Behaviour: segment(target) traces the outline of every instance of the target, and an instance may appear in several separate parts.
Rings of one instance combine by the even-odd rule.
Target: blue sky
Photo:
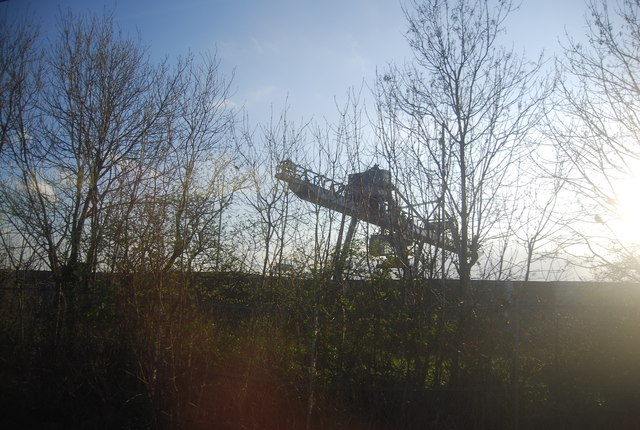
[[[191,52],[216,51],[224,69],[229,75],[234,70],[234,103],[245,106],[253,122],[266,121],[272,106],[277,115],[288,99],[290,114],[294,120],[315,118],[332,120],[335,113],[335,102],[342,104],[349,87],[361,88],[363,82],[372,83],[376,72],[390,62],[403,63],[411,54],[404,39],[405,20],[398,0],[174,0],[117,0],[9,0],[0,6],[11,17],[26,14],[35,15],[45,32],[53,31],[58,11],[97,12],[114,9],[117,22],[125,32],[137,33],[154,58],[173,57]],[[508,23],[507,43],[512,42],[517,50],[526,50],[528,55],[535,56],[543,48],[550,54],[555,53],[557,40],[566,31],[583,34],[585,8],[583,0],[523,0],[521,9],[512,15]]]

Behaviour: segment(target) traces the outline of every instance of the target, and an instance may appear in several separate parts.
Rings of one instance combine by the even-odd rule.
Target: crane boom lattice
[[[289,160],[285,160],[278,165],[275,177],[288,183],[290,190],[302,199],[342,213],[358,220],[364,221],[401,236],[404,242],[412,241],[431,245],[458,254],[458,249],[446,234],[446,230],[452,227],[452,223],[448,221],[430,221],[423,218],[392,184],[389,171],[375,167],[360,173],[350,174],[346,185],[303,167]],[[399,206],[399,200],[404,202],[403,206]]]

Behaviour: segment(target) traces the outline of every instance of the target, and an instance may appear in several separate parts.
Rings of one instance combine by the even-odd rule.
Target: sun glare
[[[619,217],[616,221],[616,231],[618,238],[625,242],[634,243],[640,243],[640,224],[639,220],[640,212],[640,177],[634,176],[620,181],[615,190],[616,194],[615,200],[616,202],[616,207]]]

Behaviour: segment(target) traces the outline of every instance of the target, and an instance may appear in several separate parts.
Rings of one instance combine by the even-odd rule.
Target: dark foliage
[[[310,428],[437,428],[514,428],[516,418],[520,428],[598,428],[615,423],[617,428],[637,428],[640,423],[634,408],[640,398],[640,371],[636,365],[640,352],[640,299],[638,286],[523,283],[515,285],[491,283],[474,283],[474,302],[465,306],[451,297],[443,302],[441,294],[457,290],[455,285],[408,283],[393,281],[335,283],[307,280],[221,275],[100,277],[75,296],[77,315],[73,325],[56,312],[55,300],[61,300],[47,272],[3,273],[0,345],[0,401],[4,408],[1,420],[4,428],[164,428],[168,429],[305,428],[309,418]]]

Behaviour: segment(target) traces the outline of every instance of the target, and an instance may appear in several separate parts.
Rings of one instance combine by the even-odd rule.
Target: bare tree
[[[37,59],[37,49],[36,44],[38,31],[26,21],[18,21],[9,22],[6,14],[0,14],[0,156],[3,163],[11,158],[5,153],[3,158],[3,152],[13,151],[28,134],[28,124],[33,121],[37,95],[40,89],[40,73],[41,66]],[[2,244],[3,266],[16,268],[31,267],[37,267],[38,256],[31,251],[21,235],[12,226],[13,220],[3,217],[0,226],[0,240]]]
[[[177,64],[176,100],[158,125],[158,137],[161,150],[150,153],[141,152],[138,158],[129,160],[127,170],[120,175],[104,220],[109,226],[107,234],[110,245],[109,266],[120,271],[154,271],[162,274],[175,269],[190,272],[196,267],[210,269],[219,262],[220,232],[224,210],[230,205],[233,195],[242,185],[242,179],[234,167],[234,153],[230,150],[235,110],[228,108],[229,86],[219,71],[219,64],[215,57],[204,57],[199,61],[191,55]]]
[[[161,128],[177,96],[178,73],[170,73],[165,66],[151,66],[140,46],[118,32],[110,17],[98,18],[77,17],[69,14],[61,18],[58,36],[47,50],[48,54],[41,60],[43,85],[33,98],[32,114],[21,118],[29,120],[20,123],[13,119],[11,145],[5,147],[2,153],[4,168],[0,194],[3,221],[14,235],[19,235],[31,254],[37,256],[41,267],[52,271],[58,288],[57,320],[52,341],[55,345],[62,334],[78,336],[75,320],[79,311],[78,290],[88,287],[100,263],[101,252],[107,244],[105,234],[111,207],[122,188],[123,178],[144,159],[157,158],[167,147]]]
[[[566,197],[563,164],[555,160],[555,153],[551,154],[552,160],[543,160],[539,150],[532,154],[537,158],[523,160],[524,166],[518,170],[520,175],[516,184],[512,188],[508,199],[501,203],[504,215],[494,230],[490,243],[491,248],[484,259],[481,274],[483,279],[522,280],[527,281],[534,279],[557,280],[569,272],[562,270],[568,264],[564,250],[572,244],[567,226],[571,224],[573,214],[563,203]]]
[[[561,153],[572,167],[567,179],[579,201],[573,203],[583,209],[582,223],[574,229],[588,246],[596,266],[612,269],[620,259],[626,268],[634,260],[635,266],[640,267],[634,247],[626,232],[614,228],[622,207],[621,180],[636,175],[640,153],[638,144],[640,137],[640,84],[640,3],[634,0],[624,0],[614,3],[594,0],[588,2],[586,43],[568,36],[564,47],[565,55],[560,67],[564,73],[562,100],[558,100],[551,121],[550,131]],[[584,256],[585,246],[577,251]]]
[[[543,103],[552,87],[540,77],[542,58],[532,62],[499,44],[507,18],[514,9],[512,1],[464,0],[410,0],[404,9],[408,24],[407,40],[413,51],[413,61],[402,67],[391,67],[378,77],[377,90],[382,118],[379,122],[387,155],[398,170],[405,170],[406,185],[417,202],[432,203],[432,209],[422,208],[424,214],[448,227],[456,251],[447,256],[431,251],[430,273],[446,277],[451,263],[460,281],[455,300],[442,289],[442,303],[456,303],[455,328],[448,337],[441,336],[447,328],[444,310],[452,307],[444,305],[436,330],[436,369],[446,362],[449,367],[448,384],[461,384],[465,373],[465,360],[471,360],[469,353],[473,340],[469,337],[474,317],[474,296],[470,290],[472,269],[481,258],[507,259],[509,239],[500,231],[508,221],[504,210],[513,208],[514,188],[518,185],[519,169],[536,146],[530,137],[543,116]],[[497,267],[499,272],[506,273],[504,267]]]
[[[39,74],[40,65],[37,59],[37,53],[36,42],[38,34],[37,29],[22,21],[7,22],[7,18],[3,13],[0,17],[0,154],[4,147],[10,145],[12,140],[17,140],[25,131],[27,117],[34,108],[35,98],[40,89]]]
[[[234,121],[234,111],[228,107],[229,83],[224,80],[219,70],[219,62],[214,58],[204,58],[202,64],[195,64],[193,58],[186,59],[178,105],[172,114],[167,129],[167,138],[172,149],[164,167],[169,181],[167,194],[172,202],[171,217],[173,221],[171,228],[172,244],[165,266],[166,271],[179,261],[182,268],[190,271],[199,255],[216,248],[215,239],[221,213],[230,204],[232,196],[242,185],[242,180],[233,168],[236,156],[232,150],[231,134]]]
[[[261,134],[257,141],[254,133],[245,133],[245,147],[241,150],[244,166],[247,170],[250,184],[243,192],[245,201],[251,209],[252,228],[251,233],[259,251],[258,257],[261,261],[259,270],[263,276],[273,272],[279,273],[284,261],[284,254],[296,230],[295,226],[289,225],[297,220],[293,212],[292,198],[285,183],[274,178],[278,163],[282,160],[296,158],[301,150],[307,125],[298,126],[289,119],[286,107],[278,118],[272,118],[269,124],[260,127]]]
[[[525,138],[539,119],[541,102],[546,95],[546,89],[537,79],[541,64],[528,62],[511,51],[499,46],[498,41],[505,21],[514,8],[510,1],[489,2],[485,0],[423,1],[413,0],[404,10],[410,27],[406,36],[414,54],[414,62],[403,68],[392,68],[379,79],[380,91],[392,106],[387,109],[401,126],[420,169],[426,171],[431,183],[431,200],[439,199],[447,215],[454,218],[456,225],[452,232],[459,255],[454,259],[464,290],[488,233],[501,217],[499,201],[507,195],[519,161],[529,150]]]
[[[168,77],[164,69],[155,69],[148,64],[141,48],[119,34],[110,18],[80,18],[68,15],[62,18],[58,41],[52,48],[41,109],[43,120],[34,139],[35,149],[26,148],[22,153],[24,174],[37,180],[54,193],[52,211],[56,219],[36,207],[34,212],[42,215],[42,225],[34,233],[51,239],[49,265],[55,271],[64,265],[74,271],[78,262],[83,261],[92,269],[97,265],[97,249],[102,233],[102,208],[114,190],[114,184],[130,165],[129,160],[160,150],[158,127],[175,98],[175,77]],[[36,201],[42,201],[45,195],[40,191]],[[56,234],[46,231],[49,225],[56,230]],[[84,238],[88,239],[83,253]]]

